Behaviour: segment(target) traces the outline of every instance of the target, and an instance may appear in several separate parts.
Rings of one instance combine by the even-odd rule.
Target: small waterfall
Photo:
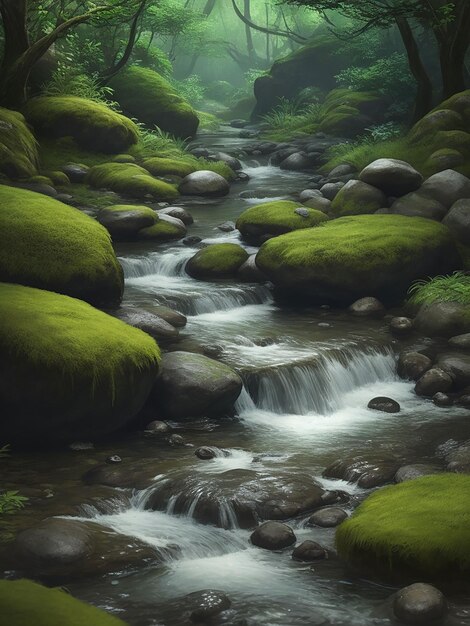
[[[314,363],[291,364],[265,369],[260,372],[245,374],[245,388],[238,400],[237,407],[239,414],[260,410],[276,414],[305,415],[313,413],[324,415],[335,412],[343,406],[345,395],[357,388],[377,382],[390,382],[398,379],[395,370],[395,358],[391,350],[382,351],[372,350],[359,352],[349,349],[337,351],[318,357]]]
[[[175,248],[164,252],[153,252],[144,257],[119,257],[118,259],[124,271],[124,275],[126,279],[133,279],[158,274],[165,276],[185,276],[184,268],[187,262],[195,253],[194,249],[188,248]]]

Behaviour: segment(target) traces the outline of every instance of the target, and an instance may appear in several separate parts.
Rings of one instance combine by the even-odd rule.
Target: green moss
[[[470,572],[470,476],[451,474],[440,474],[409,481],[382,489],[370,496],[360,505],[351,518],[347,520],[337,529],[336,542],[340,556],[355,564],[384,572],[397,573],[406,572],[432,579],[467,577]]]
[[[325,114],[343,107],[347,107],[348,111],[344,110],[342,111],[353,113],[355,110],[357,113],[362,112],[363,108],[368,106],[372,103],[376,102],[380,99],[380,95],[375,92],[368,92],[356,91],[348,89],[335,89],[330,91],[325,100],[324,105]]]
[[[122,205],[114,205],[108,206],[104,208],[100,211],[100,214],[107,213],[125,213],[134,212],[137,214],[148,217],[150,219],[156,220],[159,217],[156,211],[149,207],[140,205],[124,204]]]
[[[64,172],[60,171],[44,171],[44,176],[48,177],[52,182],[53,185],[60,186],[66,186],[70,185],[70,181],[68,177]]]
[[[466,305],[470,305],[470,275],[467,275],[462,272],[454,272],[453,274],[444,276],[438,276],[431,279],[416,282],[409,290],[409,303],[413,306],[418,307],[438,302],[456,302]]]
[[[20,113],[0,107],[0,173],[12,179],[25,178],[33,176],[37,173],[38,159],[37,143],[35,138],[27,126],[24,118]]]
[[[432,142],[433,146],[437,148],[444,146],[447,148],[456,150],[463,155],[470,159],[470,133],[460,130],[452,130],[450,131],[441,131],[437,132]]]
[[[220,175],[224,178],[229,182],[235,180],[236,176],[235,172],[223,161],[209,161],[201,158],[196,160],[196,170],[205,170],[214,172]]]
[[[107,163],[93,167],[87,175],[87,181],[91,186],[99,189],[105,188],[130,197],[141,198],[150,197],[159,200],[173,200],[179,195],[177,190],[174,186],[154,178],[143,168],[135,164]]]
[[[178,137],[187,138],[195,135],[199,122],[197,115],[191,106],[180,96],[176,93],[171,84],[156,72],[150,69],[138,66],[129,66],[118,74],[111,82],[111,86],[114,90],[114,96],[125,111],[151,128],[156,126],[165,131],[169,132]]]
[[[304,229],[274,238],[263,244],[257,256],[257,264],[270,280],[281,287],[303,293],[314,299],[328,299],[341,302],[350,302],[357,298],[369,295],[393,300],[404,295],[413,280],[459,267],[460,261],[453,239],[445,226],[431,220],[394,215],[363,215],[340,218],[326,223],[317,228]]]
[[[29,184],[30,183],[34,183],[40,185],[44,185],[53,186],[53,182],[49,177],[42,175],[37,175],[28,179]]]
[[[174,175],[184,177],[195,171],[194,161],[189,163],[182,160],[154,157],[153,158],[145,160],[142,165],[146,169],[154,176]]]
[[[302,207],[301,204],[290,201],[275,201],[253,206],[242,213],[238,218],[236,226],[244,238],[250,241],[258,241],[267,235],[276,236],[300,229],[310,228],[319,224],[327,220],[327,216],[320,211],[314,209]],[[308,217],[303,217],[294,212],[299,208],[308,210]]]
[[[197,115],[199,119],[200,123],[199,125],[199,129],[206,130],[219,130],[221,121],[216,115],[202,111],[197,111]]]
[[[93,302],[114,302],[120,299],[122,292],[122,271],[112,248],[109,235],[96,221],[76,209],[50,198],[30,191],[0,185],[0,203],[3,209],[0,214],[0,280],[32,286],[59,292]]]
[[[71,136],[82,148],[92,151],[108,153],[119,152],[128,148],[138,141],[138,128],[131,120],[119,114],[103,104],[90,100],[73,96],[43,96],[30,100],[27,104],[24,111],[26,118],[40,134],[49,138]]]
[[[136,158],[132,155],[128,154],[119,154],[117,155],[111,159],[113,162],[120,163],[134,163],[136,162]]]
[[[0,330],[0,347],[9,364],[9,369],[2,368],[2,377],[5,385],[1,400],[0,439],[15,442],[39,439],[49,444],[55,441],[71,441],[78,437],[94,437],[117,430],[131,419],[141,407],[155,380],[160,356],[158,346],[150,336],[94,308],[83,301],[47,291],[0,282],[0,310],[2,322]]]
[[[65,165],[71,163],[82,164],[91,167],[104,163],[109,162],[110,159],[109,154],[91,152],[79,147],[71,137],[65,137],[54,140],[49,140],[45,138],[41,138],[39,149],[39,157],[41,168],[45,171],[50,171],[59,170]]]
[[[225,278],[235,276],[238,270],[241,266],[248,258],[248,253],[241,246],[231,243],[224,243],[220,244],[214,244],[200,250],[188,262],[186,266],[186,270],[188,274],[196,278]]]
[[[152,226],[139,230],[138,234],[138,238],[142,240],[147,240],[160,241],[160,242],[180,239],[186,235],[186,229],[176,224],[159,219],[158,219],[156,223]]]
[[[0,594],[1,616],[3,623],[9,626],[57,626],[85,626],[89,624],[95,626],[125,626],[124,622],[119,619],[74,598],[66,592],[60,589],[49,589],[31,581],[25,580],[8,581],[3,579],[0,583]]]

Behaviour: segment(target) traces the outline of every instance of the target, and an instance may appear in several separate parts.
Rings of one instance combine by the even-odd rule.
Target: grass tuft
[[[447,275],[442,275],[427,279],[414,282],[408,291],[409,303],[417,307],[438,302],[454,302],[465,305],[470,305],[470,276],[460,271]]]

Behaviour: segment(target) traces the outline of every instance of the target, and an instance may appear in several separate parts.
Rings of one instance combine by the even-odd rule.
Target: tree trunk
[[[412,122],[413,124],[420,119],[430,111],[432,107],[433,86],[421,59],[419,49],[408,21],[404,17],[396,18],[396,22],[402,38],[407,54],[410,69],[416,81],[417,87]]]
[[[4,40],[4,54],[1,68],[2,73],[16,61],[29,47],[29,41],[26,24],[27,9],[26,4],[27,0],[0,0],[0,14],[3,22]]]
[[[439,24],[435,27],[434,32],[439,48],[439,54],[442,83],[442,98],[446,99],[456,93],[465,90],[466,84],[466,72],[465,59],[467,51],[470,45],[470,2],[467,0],[460,0],[455,3],[453,20],[444,24]]]
[[[256,65],[255,64],[255,53],[251,28],[246,21],[245,25],[245,29],[247,48],[248,57],[252,66]],[[244,15],[247,21],[251,21],[251,11],[250,0],[244,0]]]

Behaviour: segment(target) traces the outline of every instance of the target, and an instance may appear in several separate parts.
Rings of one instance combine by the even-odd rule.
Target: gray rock
[[[311,168],[313,163],[312,158],[305,153],[301,152],[297,152],[292,154],[285,159],[280,163],[280,167],[282,170],[297,171],[307,170]]]
[[[176,339],[179,334],[179,330],[166,321],[164,319],[145,310],[128,306],[124,306],[114,312],[114,316],[126,323],[145,332],[158,340],[167,340]]]
[[[408,335],[412,332],[413,328],[413,322],[410,318],[401,316],[399,317],[393,317],[390,322],[390,329],[393,334],[399,337]]]
[[[470,473],[470,439],[451,451],[446,455],[445,459],[447,463],[447,470],[458,473]]]
[[[416,381],[423,376],[425,372],[432,368],[432,360],[425,355],[417,352],[405,352],[400,354],[397,366],[397,370],[398,374],[401,378]]]
[[[311,189],[306,189],[300,193],[299,199],[301,203],[303,203],[308,200],[312,198],[323,197],[322,194],[319,189],[315,189],[309,188]]]
[[[202,239],[201,237],[194,235],[190,235],[192,236],[185,237],[182,242],[185,245],[189,247],[196,246],[201,243]]]
[[[359,180],[351,180],[345,184],[335,197],[332,203],[332,209],[335,215],[341,216],[352,215],[370,214],[387,205],[387,199],[384,193],[378,189]]]
[[[420,377],[415,386],[415,391],[418,396],[433,397],[436,393],[441,392],[445,393],[452,388],[453,382],[451,376],[444,371],[436,367],[433,367],[426,372]]]
[[[326,550],[320,545],[316,542],[309,540],[305,540],[300,545],[295,547],[292,554],[292,559],[304,562],[308,562],[325,559],[328,555]]]
[[[70,163],[62,167],[62,172],[67,175],[71,183],[84,183],[90,168],[86,165]]]
[[[111,207],[100,210],[97,217],[97,221],[108,230],[114,240],[119,241],[128,241],[138,237],[138,232],[143,228],[151,227],[157,221],[157,214],[154,216],[150,215],[147,210],[143,211],[137,208],[129,206],[129,210],[121,211],[116,211]]]
[[[445,353],[439,355],[436,365],[442,370],[450,375],[453,381],[453,386],[456,390],[460,390],[470,386],[470,355],[461,353]]]
[[[238,374],[226,365],[208,358],[202,355],[183,352],[171,352],[163,355],[161,366],[161,374],[151,395],[150,401],[152,406],[156,406],[163,416],[173,419],[183,419],[191,417],[216,416],[221,416],[232,410],[234,404],[242,389],[242,381]]]
[[[399,403],[392,399],[387,397],[376,397],[368,402],[368,408],[371,409],[381,411],[387,413],[396,413],[400,412],[400,407]]]
[[[201,446],[195,450],[195,454],[199,459],[204,460],[210,460],[217,457],[229,456],[224,451],[216,447],[212,446]]]
[[[442,392],[437,392],[432,398],[433,403],[437,406],[440,407],[444,408],[449,407],[453,405],[453,401],[451,397],[450,397],[446,394]]]
[[[258,547],[270,550],[278,550],[290,546],[296,542],[296,537],[292,529],[288,526],[280,522],[272,521],[267,521],[260,525],[251,535],[250,539],[252,544]]]
[[[233,221],[227,221],[218,225],[217,227],[220,231],[225,232],[232,232],[236,229],[235,224]]]
[[[447,210],[458,201],[464,198],[470,199],[470,179],[456,171],[451,169],[446,169],[435,174],[426,180],[420,189],[420,194],[426,197],[431,198],[442,204]]]
[[[452,348],[456,348],[462,350],[470,350],[470,333],[466,333],[459,335],[449,338],[449,344]]]
[[[213,618],[218,616],[224,611],[231,607],[231,601],[224,592],[216,590],[205,590],[195,592],[190,594],[184,598],[185,602],[190,608],[190,617],[191,621],[199,623],[204,622],[212,623]]]
[[[318,210],[328,214],[331,212],[332,205],[331,201],[327,199],[320,196],[315,196],[303,202],[304,205],[310,208]]]
[[[181,182],[179,186],[180,193],[184,195],[211,196],[219,197],[227,195],[229,193],[230,189],[228,182],[223,177],[216,173],[208,170],[201,170],[192,173],[185,177]]]
[[[242,166],[240,160],[226,153],[222,152],[218,152],[213,155],[215,161],[221,161],[225,163],[234,171],[241,170]]]
[[[337,182],[335,183],[327,183],[322,186],[320,190],[323,196],[328,200],[333,201],[341,189],[344,187],[345,183],[343,182]]]
[[[393,610],[396,617],[406,624],[415,625],[423,624],[427,626],[435,622],[444,618],[447,612],[447,603],[443,594],[437,589],[429,584],[421,583],[415,583],[402,589],[395,594],[393,602]]]
[[[424,195],[420,189],[416,192],[409,193],[393,202],[390,208],[390,213],[413,217],[423,217],[428,219],[432,219],[436,221],[440,221],[445,217],[447,210],[443,204],[437,200]]]
[[[309,518],[307,523],[313,525],[325,528],[329,528],[338,526],[341,523],[348,517],[347,513],[342,509],[337,507],[327,507],[317,511]]]
[[[173,446],[185,446],[186,444],[184,439],[181,435],[177,434],[172,434],[168,439],[168,443]]]
[[[352,174],[354,174],[356,170],[355,169],[352,165],[348,164],[343,164],[334,168],[334,169],[329,172],[328,177],[329,179],[347,175]]]
[[[414,320],[414,325],[417,330],[423,334],[430,337],[438,336],[441,337],[449,337],[470,332],[470,306],[452,302],[440,302],[422,306]]]
[[[395,459],[389,458],[380,458],[364,457],[352,457],[336,461],[327,467],[323,473],[324,477],[329,478],[345,480],[349,482],[356,483],[363,488],[373,488],[393,481],[395,474],[399,467],[398,463]]]
[[[461,199],[454,203],[442,222],[449,228],[449,229],[457,240],[467,246],[470,246],[470,199]]]
[[[171,217],[179,219],[186,226],[193,224],[194,220],[192,216],[185,208],[179,207],[170,206],[165,208],[158,211],[158,215],[161,217],[163,215],[167,215]]]
[[[354,302],[354,303],[349,306],[348,311],[355,316],[360,317],[382,317],[385,313],[385,307],[377,298],[373,297],[364,297]]]
[[[403,466],[399,468],[395,475],[395,482],[399,483],[411,480],[425,476],[437,473],[440,471],[437,467],[431,465],[423,464],[408,464],[410,465]]]
[[[417,190],[421,186],[423,179],[420,173],[407,162],[395,159],[385,158],[377,160],[366,166],[359,175],[359,180],[382,190],[386,195],[398,197]]]
[[[238,278],[244,282],[248,282],[263,283],[267,281],[266,277],[256,265],[256,254],[252,254],[239,269],[237,274]]]
[[[168,434],[172,430],[168,423],[160,420],[153,420],[147,424],[144,431],[147,436],[152,437],[154,436],[157,437]]]
[[[186,326],[187,322],[186,316],[181,313],[174,310],[166,306],[162,305],[156,305],[151,307],[151,312],[170,324],[175,327],[180,328]]]
[[[56,189],[50,185],[44,183],[26,182],[22,183],[20,182],[13,185],[19,188],[35,192],[52,198],[56,198],[58,194]]]
[[[306,218],[308,218],[310,214],[308,210],[305,208],[301,207],[294,209],[294,213],[295,213],[300,216]]]

